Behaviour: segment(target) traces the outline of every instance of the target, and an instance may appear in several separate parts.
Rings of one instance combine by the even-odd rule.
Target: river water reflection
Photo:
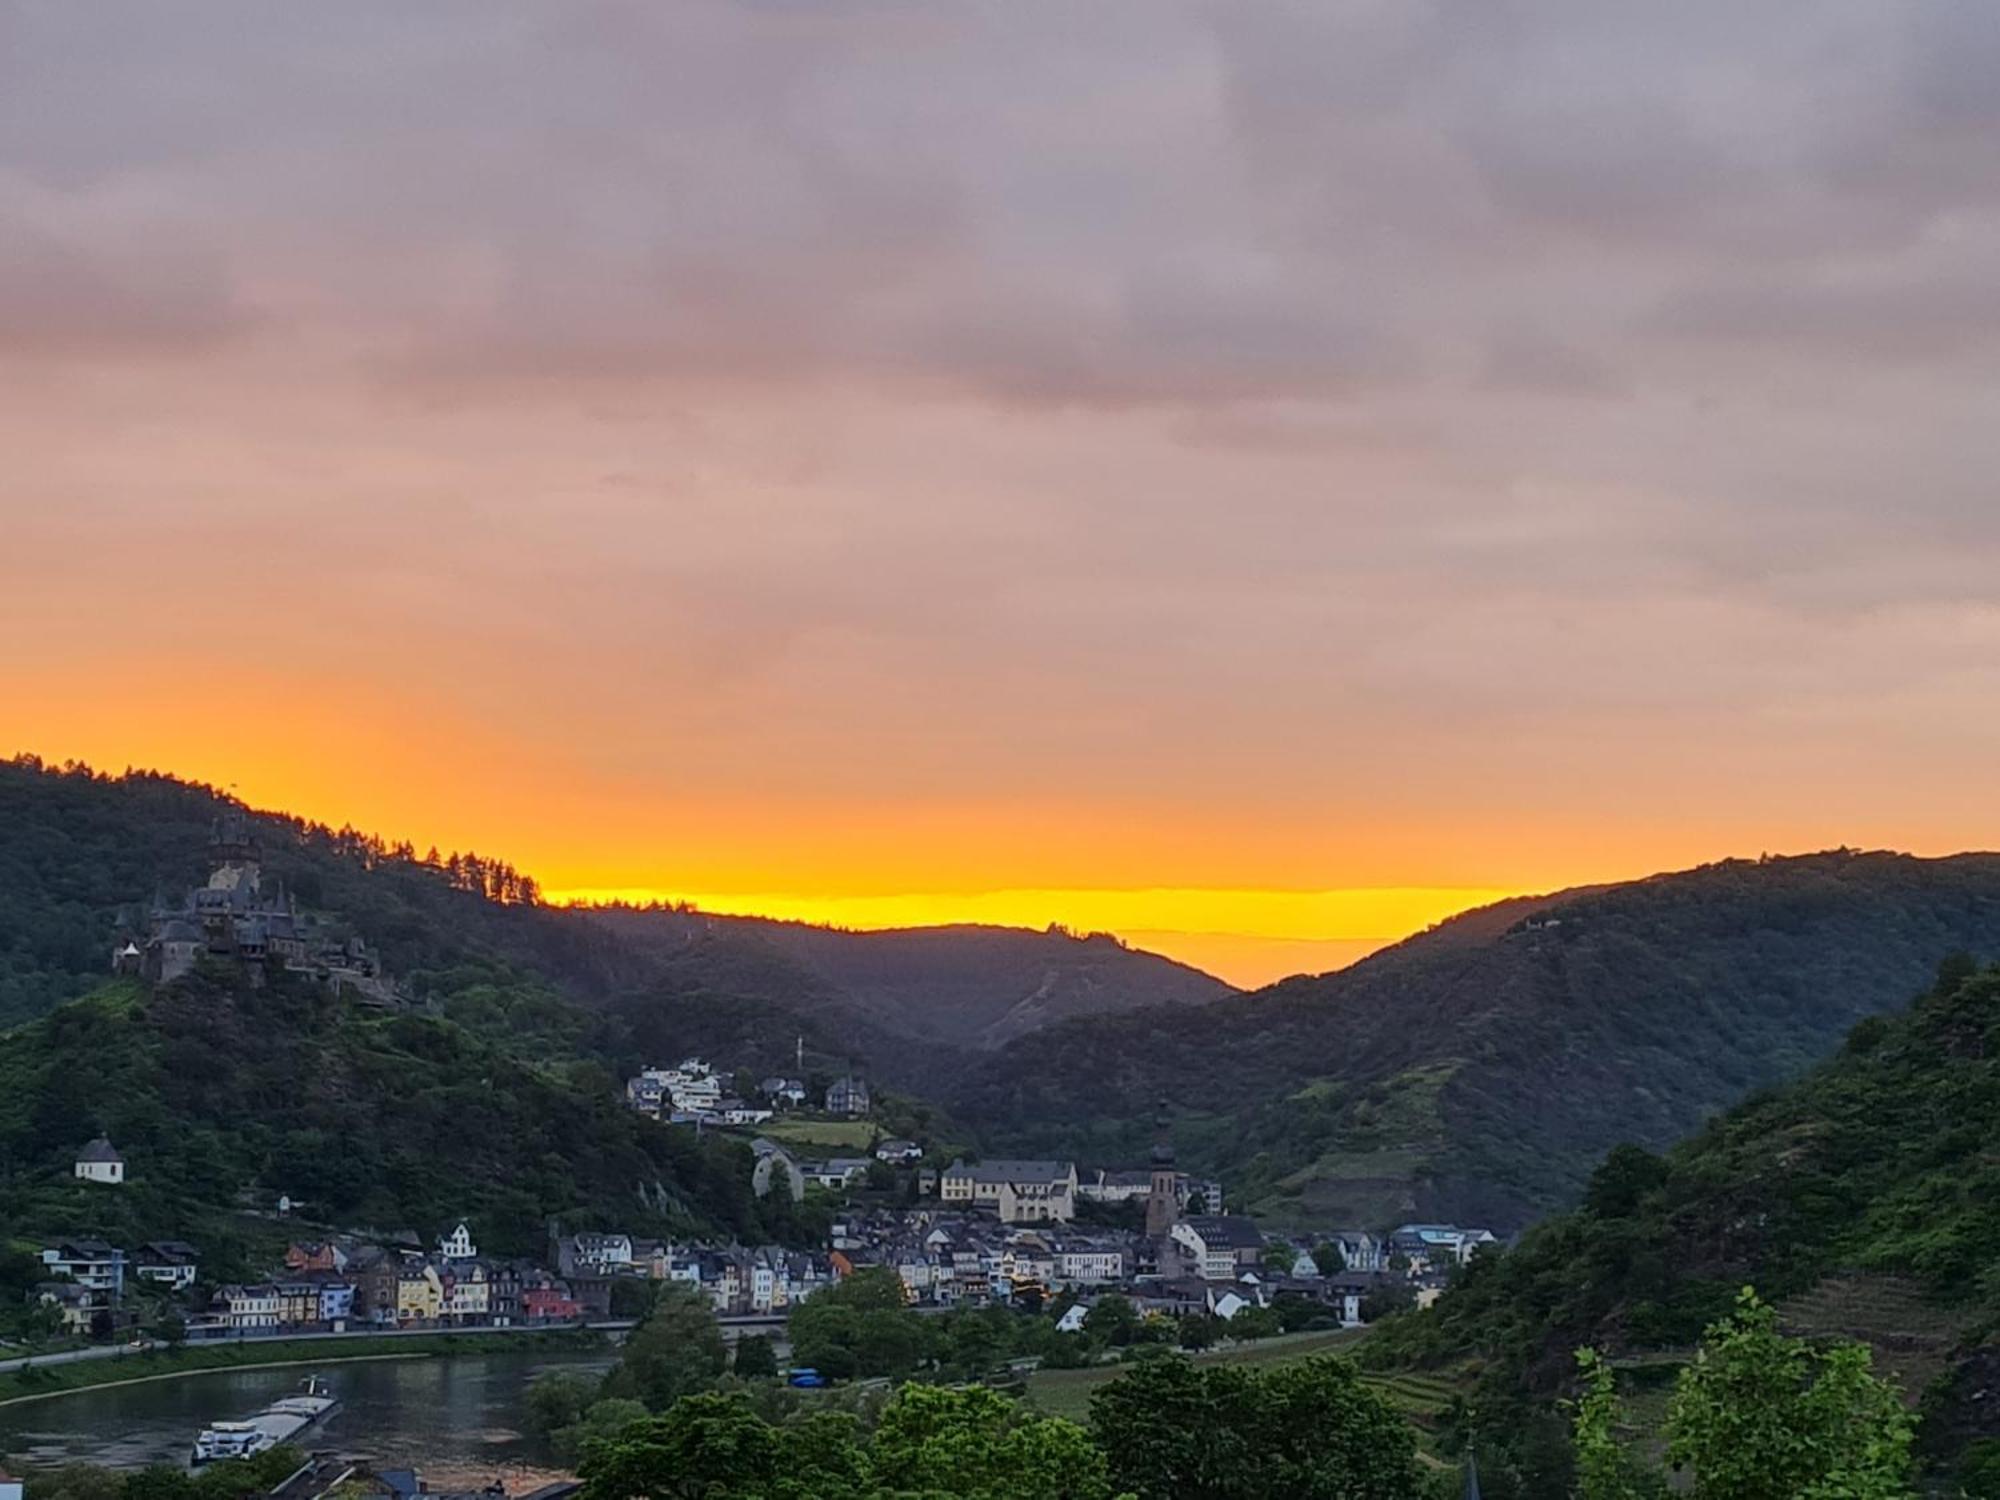
[[[364,1458],[382,1466],[493,1475],[512,1467],[538,1468],[553,1462],[550,1453],[524,1433],[523,1397],[529,1383],[546,1369],[569,1368],[600,1372],[611,1367],[611,1354],[540,1354],[518,1352],[328,1364],[321,1368],[219,1371],[123,1387],[80,1392],[0,1409],[0,1453],[38,1464],[78,1459],[119,1467],[185,1461],[195,1434],[210,1421],[244,1417],[294,1389],[310,1372],[322,1374],[342,1402],[342,1411],[305,1440],[310,1447]]]

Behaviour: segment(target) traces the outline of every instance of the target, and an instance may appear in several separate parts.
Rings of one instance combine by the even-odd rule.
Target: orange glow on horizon
[[[546,891],[545,898],[559,904],[686,902],[706,912],[869,930],[952,924],[980,924],[1041,929],[1055,922],[1076,932],[1111,932],[1130,944],[1200,967],[1242,988],[1254,988],[1293,974],[1323,972],[1345,965],[1462,911],[1519,893],[1506,890],[1399,888],[1305,892],[1227,889],[1013,890],[966,893],[913,893],[871,898],[715,893],[599,888]]]

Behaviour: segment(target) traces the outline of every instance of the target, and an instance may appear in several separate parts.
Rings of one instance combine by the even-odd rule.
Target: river
[[[342,1402],[342,1411],[304,1439],[307,1446],[368,1459],[380,1467],[420,1467],[429,1478],[450,1474],[481,1483],[505,1470],[540,1469],[553,1463],[552,1455],[523,1432],[522,1399],[527,1386],[541,1372],[559,1367],[601,1372],[614,1362],[609,1353],[488,1353],[258,1370],[221,1370],[121,1387],[82,1391],[0,1409],[0,1453],[40,1465],[74,1459],[123,1468],[186,1460],[194,1435],[211,1420],[243,1418],[293,1390],[307,1374],[320,1373]]]

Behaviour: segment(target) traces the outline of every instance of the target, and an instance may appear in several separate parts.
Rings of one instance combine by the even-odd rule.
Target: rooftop
[[[122,1163],[124,1159],[107,1138],[101,1136],[87,1143],[79,1152],[76,1159],[83,1162],[98,1163]]]

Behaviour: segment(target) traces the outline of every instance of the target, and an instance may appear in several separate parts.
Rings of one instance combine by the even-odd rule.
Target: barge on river
[[[324,1380],[316,1376],[304,1381],[298,1394],[282,1398],[246,1420],[214,1422],[195,1438],[190,1462],[197,1467],[216,1461],[252,1457],[292,1440],[335,1415],[341,1405]]]

